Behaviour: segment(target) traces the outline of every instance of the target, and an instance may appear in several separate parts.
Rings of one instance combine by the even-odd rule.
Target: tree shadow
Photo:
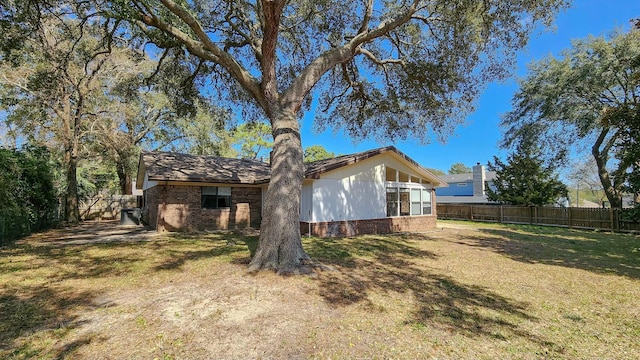
[[[121,281],[132,275],[136,278],[148,273],[178,269],[190,261],[221,256],[243,257],[249,254],[247,246],[240,236],[232,234],[220,235],[195,234],[191,235],[177,234],[153,241],[131,241],[100,243],[92,241],[80,244],[60,244],[52,240],[23,242],[0,248],[0,274],[10,274],[12,280],[6,283],[0,283],[0,358],[29,358],[33,357],[64,358],[72,357],[76,351],[91,342],[101,340],[93,334],[71,334],[72,330],[82,328],[87,322],[81,316],[98,308],[110,307],[118,304],[101,303],[99,299],[103,296],[102,280],[107,287],[110,281]],[[67,284],[76,284],[74,280],[88,280],[93,284],[83,289]],[[51,341],[58,347],[51,349]],[[100,279],[99,283],[90,279]]]
[[[418,306],[404,324],[422,326],[426,324],[471,337],[482,337],[504,339],[510,337],[522,338],[544,347],[558,348],[553,342],[539,337],[520,328],[517,324],[524,320],[537,320],[527,312],[527,304],[515,301],[495,293],[481,286],[464,284],[450,277],[430,271],[419,261],[424,258],[437,260],[438,256],[434,253],[419,248],[419,242],[431,240],[431,236],[421,236],[419,240],[411,240],[412,236],[386,236],[384,237],[357,237],[348,239],[311,241],[307,246],[307,250],[313,258],[335,268],[336,271],[323,273],[319,278],[320,294],[328,304],[339,307],[362,303],[375,309],[376,305],[370,299],[371,293],[396,293],[412,297]]]
[[[27,338],[34,333],[50,333],[51,337],[60,338],[88,322],[79,318],[84,309],[103,308],[115,306],[111,303],[98,303],[94,293],[83,291],[79,292],[73,289],[59,289],[51,287],[39,286],[30,287],[22,286],[18,289],[12,288],[4,288],[0,294],[0,356],[23,358],[40,357],[46,349],[46,341],[31,341]],[[93,340],[93,336],[87,335],[79,339],[52,350],[48,355],[53,358],[61,359],[71,354],[80,347],[89,343]]]
[[[612,274],[640,280],[640,238],[630,235],[555,228],[544,228],[524,226],[510,229],[479,229],[487,237],[471,237],[468,245],[483,247],[505,255],[514,260],[527,263],[537,263],[581,269],[603,274]]]
[[[155,266],[155,270],[173,270],[181,268],[186,263],[189,261],[195,261],[208,258],[217,257],[241,253],[249,253],[247,246],[244,242],[239,242],[223,240],[210,243],[211,248],[209,249],[195,251],[189,250],[168,249],[161,252],[165,259],[162,263]]]

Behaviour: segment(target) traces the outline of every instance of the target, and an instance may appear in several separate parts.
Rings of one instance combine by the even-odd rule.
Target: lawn
[[[640,353],[640,237],[632,235],[538,227],[439,221],[437,230],[421,234],[378,235],[336,239],[304,238],[305,249],[320,266],[314,275],[281,277],[269,272],[250,274],[245,270],[257,238],[235,234],[161,234],[151,237],[133,233],[124,241],[97,242],[101,233],[88,231],[90,242],[64,240],[64,229],[35,235],[12,246],[0,248],[0,358],[85,359],[462,359],[635,359]]]

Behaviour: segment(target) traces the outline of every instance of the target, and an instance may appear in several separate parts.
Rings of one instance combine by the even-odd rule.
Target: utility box
[[[123,225],[138,225],[140,224],[141,214],[141,209],[139,208],[131,208],[127,209],[121,209],[121,217],[120,224]]]

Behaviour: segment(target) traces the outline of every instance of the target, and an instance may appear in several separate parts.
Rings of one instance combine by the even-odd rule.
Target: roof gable
[[[393,146],[389,146],[359,153],[340,156],[335,158],[318,161],[306,164],[305,174],[305,178],[310,179],[318,179],[322,174],[366,160],[379,155],[386,154],[390,155],[406,165],[416,170],[418,174],[431,182],[436,186],[446,186],[445,182],[412,159],[405,154],[398,150]]]

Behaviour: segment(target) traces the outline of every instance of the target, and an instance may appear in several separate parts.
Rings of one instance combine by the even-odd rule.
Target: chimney
[[[473,166],[473,196],[485,196],[485,180],[486,182],[485,173],[485,169],[478,161],[477,165]]]

